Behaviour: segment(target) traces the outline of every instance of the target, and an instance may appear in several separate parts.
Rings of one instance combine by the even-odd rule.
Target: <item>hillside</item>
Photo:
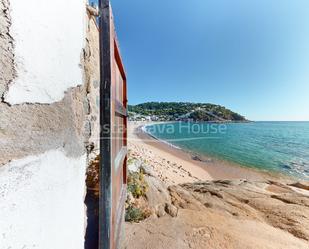
[[[247,121],[245,117],[222,106],[208,103],[201,103],[179,102],[149,102],[136,105],[129,105],[128,109],[129,111],[129,116],[131,120],[142,120],[165,121],[183,120],[204,121],[231,121],[240,122]]]

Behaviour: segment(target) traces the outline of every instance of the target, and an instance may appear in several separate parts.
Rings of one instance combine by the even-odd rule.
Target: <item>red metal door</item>
[[[99,239],[100,249],[119,248],[120,235],[124,218],[124,207],[126,195],[126,189],[127,167],[126,163],[127,155],[127,98],[126,75],[120,54],[114,26],[112,12],[108,0],[101,0],[99,4],[100,6],[100,33],[101,77],[100,100],[101,114],[100,119],[101,129],[100,150],[101,154],[100,171],[100,197],[99,220],[100,224],[99,233]]]
[[[127,106],[126,83],[126,78],[119,52],[118,44],[114,36],[114,40],[112,73],[112,149],[112,160],[111,164],[112,166],[112,210],[111,214],[112,220],[112,244],[115,249],[118,244],[124,218],[124,205],[126,197],[126,173],[127,169],[126,165],[127,151],[127,142],[126,138],[127,122]]]

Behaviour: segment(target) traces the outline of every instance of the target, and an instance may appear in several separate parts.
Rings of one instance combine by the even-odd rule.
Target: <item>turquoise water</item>
[[[244,166],[282,172],[304,179],[309,180],[309,122],[261,122],[220,124],[178,122],[176,123],[157,124],[145,127],[148,132],[159,139],[164,140],[178,147],[201,155],[205,155],[233,162]]]

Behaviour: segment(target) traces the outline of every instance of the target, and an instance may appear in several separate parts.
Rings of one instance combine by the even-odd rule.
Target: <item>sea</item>
[[[237,123],[218,123],[196,122],[176,122],[172,123],[161,123],[144,126],[145,131],[158,139],[170,144],[175,147],[200,156],[204,156],[234,163],[243,166],[281,173],[296,177],[305,180],[309,180],[309,122],[259,122]]]

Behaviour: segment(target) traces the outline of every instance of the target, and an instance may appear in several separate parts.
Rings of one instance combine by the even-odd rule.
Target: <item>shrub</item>
[[[138,222],[147,218],[146,214],[140,209],[132,206],[131,205],[126,209],[125,220],[125,221],[130,222]]]
[[[142,196],[145,196],[146,192],[147,192],[148,186],[144,179],[144,175],[141,170],[140,172],[129,173],[127,187],[128,191],[131,192],[134,198],[138,198]]]

